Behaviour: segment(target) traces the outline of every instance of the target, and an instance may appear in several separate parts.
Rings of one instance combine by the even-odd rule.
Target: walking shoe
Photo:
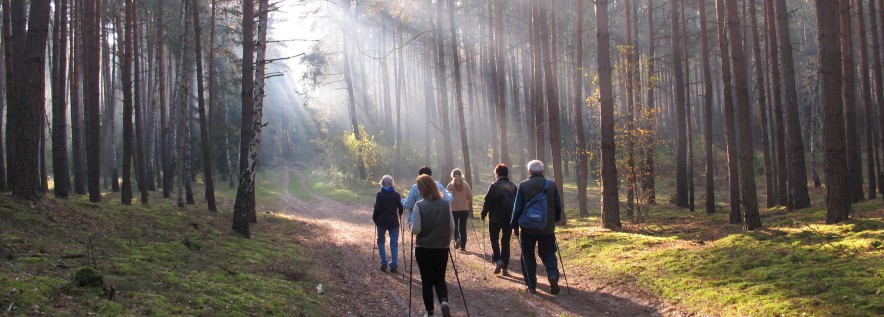
[[[386,264],[382,264],[380,267],[380,271],[387,271],[388,266]]]
[[[389,268],[389,272],[392,273],[396,273],[398,272],[397,267],[398,266],[392,265]]]
[[[496,274],[500,273],[503,268],[504,272],[506,271],[503,267],[503,262],[499,260],[495,262],[496,266],[495,267],[494,274]],[[505,273],[504,275],[506,275]]]
[[[502,275],[508,277],[510,276],[507,269],[505,268],[503,268],[502,271]]]
[[[440,306],[442,314],[443,317],[450,317],[450,309],[449,305],[447,301],[442,301],[441,305]]]
[[[554,295],[555,295],[559,294],[560,290],[560,288],[558,284],[558,278],[556,277],[551,277],[550,279],[549,277],[550,289],[550,293]]]
[[[536,295],[537,293],[536,289],[532,288],[529,286],[525,288],[527,289],[526,290],[529,294]]]

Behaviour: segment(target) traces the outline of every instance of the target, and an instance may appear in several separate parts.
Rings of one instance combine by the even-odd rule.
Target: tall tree
[[[448,13],[450,28],[453,65],[455,98],[461,142],[461,150],[463,158],[466,181],[469,184],[473,184],[471,166],[468,137],[464,113],[463,97],[462,90],[459,45],[456,29],[455,16],[455,5],[454,0],[448,0]]]
[[[17,0],[4,7],[4,13],[11,9],[11,19],[4,18],[4,24],[9,26],[12,35],[9,39],[12,43],[8,57],[16,64],[12,76],[7,78],[7,83],[15,83],[7,93],[9,105],[7,127],[7,133],[12,135],[13,142],[7,142],[8,147],[14,146],[11,169],[15,174],[10,178],[13,195],[22,199],[37,200],[40,196],[41,183],[37,180],[40,174],[39,165],[39,143],[41,133],[37,132],[44,129],[45,78],[44,80],[46,46],[48,35],[50,7],[50,1],[31,1],[27,17],[27,31],[25,31],[25,1]]]
[[[84,26],[83,30],[84,60],[83,88],[85,140],[86,172],[87,185],[90,202],[101,202],[100,174],[101,170],[100,157],[100,53],[100,21],[99,16],[101,7],[98,0],[87,0],[83,2],[84,8]]]
[[[707,27],[706,6],[706,0],[699,0],[699,12],[701,40],[701,45],[702,73],[704,88],[703,92],[704,126],[704,143],[705,163],[706,211],[708,214],[715,213],[715,196],[714,173],[713,138],[712,116],[713,102],[713,88],[709,56],[711,53],[709,46],[709,39]]]
[[[875,199],[876,186],[875,159],[875,144],[873,136],[874,126],[873,118],[877,115],[872,103],[871,82],[869,73],[868,40],[866,30],[864,7],[862,0],[856,0],[857,16],[857,20],[859,32],[859,44],[861,88],[865,113],[864,117],[865,119],[865,145],[867,161],[867,176],[869,184],[868,200]]]
[[[174,173],[170,155],[171,130],[169,122],[170,121],[166,104],[166,77],[165,73],[166,65],[164,64],[165,54],[164,17],[164,0],[158,0],[157,23],[157,61],[158,83],[159,102],[160,114],[160,134],[161,158],[163,198],[170,198],[173,185]]]
[[[882,70],[881,55],[878,18],[876,15],[876,9],[875,0],[869,0],[869,17],[871,33],[872,53],[872,62],[873,60],[872,74],[874,77],[874,90],[877,97],[878,125],[878,136],[884,136],[884,116],[880,115],[884,113],[884,85],[884,76],[882,76]],[[884,178],[879,169],[879,180],[884,182]],[[881,141],[881,148],[884,149],[884,137],[880,137]],[[881,186],[880,189],[884,190],[884,186]],[[880,169],[884,169],[883,165]],[[884,12],[883,10],[878,12]]]
[[[540,20],[541,48],[544,59],[543,64],[547,102],[547,119],[549,124],[550,146],[552,154],[551,163],[554,173],[554,178],[559,192],[563,194],[563,188],[564,180],[563,176],[561,142],[561,131],[559,113],[559,94],[557,86],[557,77],[554,71],[556,65],[550,50],[550,45],[557,45],[548,41],[550,37],[549,27],[547,21],[547,10],[542,4],[540,7]],[[567,222],[564,213],[561,218],[562,223]],[[501,121],[505,121],[505,117],[501,117]]]
[[[656,204],[655,179],[654,154],[655,133],[656,129],[655,121],[657,114],[654,96],[654,90],[657,82],[655,70],[656,57],[655,52],[656,43],[655,36],[655,28],[653,14],[654,9],[653,0],[648,0],[647,6],[648,18],[648,54],[647,97],[645,111],[645,130],[649,132],[646,133],[643,141],[644,145],[641,173],[643,178],[642,183],[642,194],[647,196],[647,204]]]
[[[607,229],[618,230],[621,226],[619,204],[618,185],[615,154],[616,150],[614,122],[614,103],[610,49],[610,36],[608,14],[608,0],[596,0],[597,52],[599,87],[601,106],[601,149],[602,169],[601,173],[602,185],[601,210],[602,226]]]
[[[785,0],[773,0],[775,4],[777,35],[781,52],[781,66],[783,70],[783,85],[785,89],[785,111],[787,136],[788,158],[788,179],[790,208],[799,209],[809,207],[810,203],[807,187],[806,165],[804,155],[804,149],[801,132],[800,114],[798,110],[798,95],[795,80],[796,80],[788,15]]]
[[[773,175],[769,139],[767,107],[764,91],[765,85],[763,67],[764,61],[761,56],[761,48],[758,29],[758,20],[756,12],[756,0],[749,0],[749,14],[752,26],[752,52],[754,59],[755,81],[756,86],[760,123],[764,170],[766,186],[765,187],[768,207],[774,206],[774,193],[775,189]],[[784,181],[785,179],[785,169],[777,169],[783,171]]]
[[[436,66],[435,73],[436,84],[439,95],[437,106],[439,118],[441,125],[441,134],[443,146],[442,151],[442,170],[447,172],[453,170],[453,148],[451,140],[449,113],[449,107],[447,83],[447,75],[444,50],[444,1],[438,1],[436,5],[436,24],[434,28],[434,49]],[[445,179],[447,174],[442,174],[441,179]]]
[[[820,52],[819,57],[822,97],[823,125],[823,135],[825,151],[826,201],[826,223],[832,224],[847,220],[851,208],[850,203],[850,190],[848,186],[848,163],[844,159],[846,155],[843,98],[842,91],[843,87],[841,66],[840,23],[838,3],[834,1],[824,0],[815,0],[816,8],[818,39]]]
[[[71,114],[71,148],[73,175],[73,189],[75,194],[79,195],[83,195],[87,193],[86,170],[83,139],[84,140],[82,89],[83,70],[83,28],[85,27],[83,21],[83,4],[84,0],[72,0],[71,21],[71,59],[76,62],[72,63],[71,68],[70,90]]]
[[[679,25],[680,17],[679,1],[674,0],[670,2],[671,6],[672,60],[672,68],[674,83],[675,102],[673,105],[675,111],[676,145],[675,151],[676,179],[676,188],[675,205],[682,207],[689,207],[688,199],[687,158],[687,134],[685,106],[686,101],[684,85],[685,87],[684,68],[682,59],[684,56],[681,47],[681,29]]]
[[[744,229],[749,231],[761,228],[760,215],[758,211],[754,172],[751,121],[751,113],[749,99],[747,72],[744,71],[747,67],[737,8],[737,0],[727,0],[727,18],[728,36],[730,40],[731,63],[735,70],[733,79],[736,103],[736,123],[738,135],[738,149],[740,181],[741,204]]]
[[[635,100],[635,91],[634,87],[635,71],[635,45],[632,38],[633,32],[631,2],[630,0],[625,0],[626,28],[626,93],[627,103],[626,126],[627,135],[626,146],[627,155],[626,159],[627,169],[627,217],[634,219],[635,200],[636,192],[635,147]]]
[[[578,209],[580,217],[584,217],[588,216],[587,203],[587,182],[589,170],[587,165],[588,151],[584,129],[584,121],[583,110],[584,106],[583,83],[583,30],[584,0],[577,0],[577,28],[575,34],[575,62],[573,78],[574,110],[575,133],[577,140],[578,151],[577,158],[577,179],[578,201]]]
[[[504,52],[505,54],[503,26],[504,0],[496,0],[496,10],[494,26],[495,41],[494,45],[495,77],[495,89],[496,93],[498,126],[499,134],[500,156],[500,161],[506,163],[510,162],[507,138],[507,126],[505,86]],[[444,68],[444,63],[440,66]]]
[[[721,59],[721,71],[723,86],[723,102],[728,163],[728,176],[729,180],[730,204],[729,222],[732,224],[737,224],[742,222],[740,207],[740,176],[737,155],[738,154],[736,130],[734,116],[734,102],[733,95],[730,50],[730,42],[727,36],[727,27],[725,27],[725,14],[724,0],[716,0],[716,7],[719,41],[719,48]]]
[[[67,111],[65,93],[66,95],[67,41],[67,0],[55,0],[54,24],[52,42],[52,63],[51,67],[52,83],[52,149],[53,153],[52,160],[54,180],[54,195],[58,198],[68,198],[70,190],[70,171],[67,148]]]
[[[142,99],[142,94],[143,86],[142,82],[141,53],[141,33],[139,29],[138,16],[138,1],[133,4],[133,37],[131,42],[133,62],[132,66],[133,70],[133,107],[135,123],[134,129],[135,137],[135,147],[134,160],[136,175],[137,187],[140,194],[140,203],[144,205],[148,203],[149,195],[147,187],[147,168],[146,141],[146,132],[144,110],[146,104]]]
[[[786,161],[787,159],[785,135],[786,128],[784,125],[784,108],[782,95],[782,91],[780,83],[782,82],[780,69],[777,62],[779,54],[777,39],[778,35],[775,29],[776,25],[772,0],[765,0],[765,7],[767,31],[767,45],[769,60],[770,82],[771,80],[770,92],[771,120],[772,124],[770,133],[772,137],[775,160],[771,163],[773,164],[776,176],[772,184],[775,189],[771,198],[774,200],[768,199],[768,204],[773,203],[784,205],[788,205],[787,192],[787,174]]]
[[[204,195],[208,206],[208,211],[217,212],[214,191],[213,166],[211,139],[209,137],[209,128],[207,119],[203,85],[203,62],[201,46],[201,31],[199,15],[199,8],[197,0],[191,0],[194,32],[194,40],[197,82],[198,109],[199,113],[201,143],[205,189]]]
[[[258,158],[263,116],[263,102],[254,103],[253,115],[251,124],[253,133],[249,142],[248,164],[247,168],[242,174],[240,181],[234,206],[235,211],[243,214],[247,213],[247,205],[250,198],[254,193],[255,183],[254,185]],[[264,98],[264,90],[263,83],[267,32],[267,28],[269,5],[269,0],[259,0],[258,17],[259,22],[255,46],[257,67],[255,73],[256,79],[260,78],[256,84],[256,89],[254,99]],[[249,238],[248,225],[248,219],[244,216],[239,220],[240,225],[244,225],[245,231],[238,230],[236,231]],[[238,221],[234,218],[235,230]]]
[[[851,202],[861,201],[864,197],[862,185],[862,160],[857,131],[856,94],[856,68],[854,57],[853,33],[850,0],[840,0],[839,4],[841,56],[841,61],[843,80],[842,98],[844,99],[844,113],[845,119],[848,172],[848,188]]]
[[[123,99],[123,152],[121,198],[122,204],[131,204],[133,198],[131,177],[133,148],[133,93],[132,72],[133,56],[134,2],[133,0],[126,0],[125,5],[125,23],[122,49],[122,59],[121,68]]]
[[[254,76],[254,0],[243,0],[242,38],[243,39],[241,89],[242,117],[240,143],[240,158],[239,163],[240,183],[239,187],[248,194],[249,181],[242,178],[246,173],[248,166],[248,146],[252,136],[254,107],[253,106],[254,84],[253,80]],[[251,201],[248,197],[237,198],[238,204],[234,206],[233,219],[233,230],[242,235],[249,237],[249,216]],[[361,169],[360,177],[364,177],[364,169]]]

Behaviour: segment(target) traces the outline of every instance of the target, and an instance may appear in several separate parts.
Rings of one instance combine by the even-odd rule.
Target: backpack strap
[[[548,179],[546,181],[545,179],[545,183],[542,191],[545,195],[547,192],[548,186],[550,182]]]

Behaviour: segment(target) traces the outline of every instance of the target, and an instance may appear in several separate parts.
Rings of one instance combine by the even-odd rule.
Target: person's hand
[[[485,217],[481,217],[481,220],[484,224],[485,220]]]

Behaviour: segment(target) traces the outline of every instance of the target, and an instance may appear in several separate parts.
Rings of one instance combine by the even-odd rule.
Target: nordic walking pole
[[[487,277],[485,276],[486,268],[487,257],[486,252],[484,235],[482,239],[483,243],[483,280],[487,280]],[[474,234],[476,237],[476,239],[480,239],[479,235],[475,226],[474,224]]]
[[[464,304],[465,309],[468,317],[470,316],[469,310],[463,290],[461,283],[460,283],[454,259],[451,256],[451,263],[455,273],[456,278]],[[450,257],[452,254],[450,248],[448,250]]]
[[[565,271],[565,267],[558,244],[557,240],[555,241],[556,245],[556,250],[558,254],[559,258],[559,262],[561,263],[562,270],[562,274],[564,278],[566,286],[568,290],[568,294],[571,295],[570,288],[568,284],[567,275]]]
[[[374,252],[376,248],[376,241],[375,244],[372,245],[371,254],[371,262],[373,262],[375,252]],[[378,231],[378,227],[379,226],[375,225],[376,230],[375,231],[376,234]]]
[[[408,316],[410,317],[412,312],[411,306],[412,302],[413,274],[414,250],[413,246],[414,242],[414,234],[411,234],[411,249],[410,247],[411,252],[409,268],[409,289],[408,312]]]
[[[399,217],[400,237],[400,249],[402,249],[402,258],[404,261],[405,253],[404,236],[405,226],[401,226],[401,219],[402,215],[400,213]],[[405,278],[404,271],[402,272],[402,276],[403,280]]]

